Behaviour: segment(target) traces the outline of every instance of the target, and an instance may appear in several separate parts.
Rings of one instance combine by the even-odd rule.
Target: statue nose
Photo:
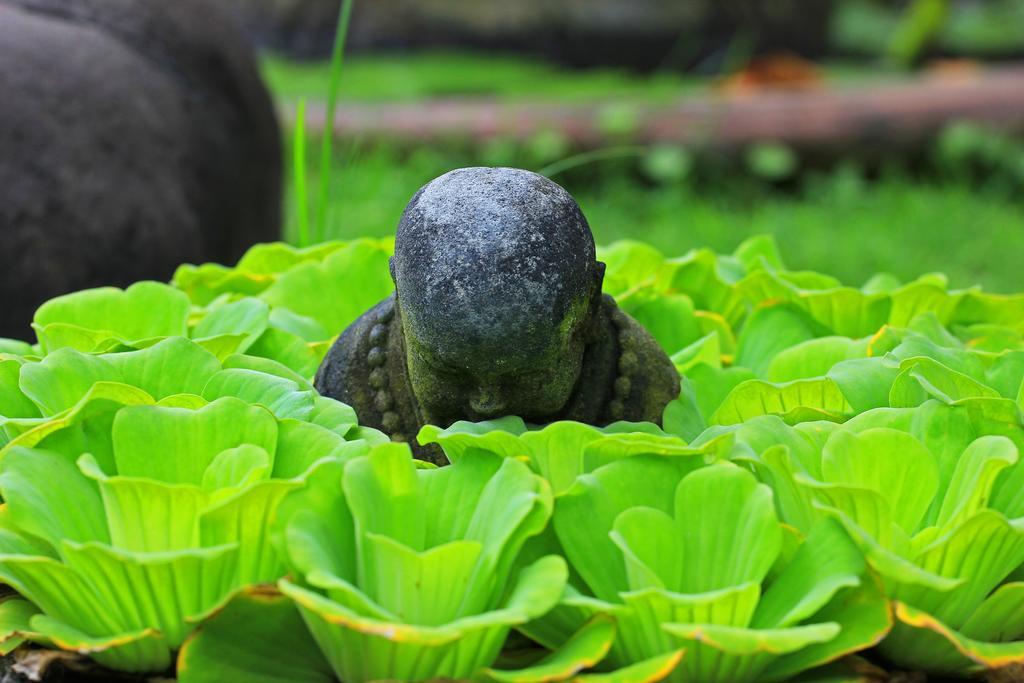
[[[491,417],[500,415],[504,410],[506,405],[505,401],[500,391],[497,387],[489,386],[482,386],[475,390],[470,398],[470,407],[477,415],[485,417]]]

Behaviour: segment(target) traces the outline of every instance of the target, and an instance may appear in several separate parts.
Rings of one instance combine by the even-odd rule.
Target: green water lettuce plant
[[[564,600],[553,612],[521,629],[553,650],[596,615],[612,616],[618,621],[618,634],[601,667],[608,670],[651,665],[674,653],[683,657],[673,675],[676,680],[778,680],[877,642],[890,626],[886,603],[877,586],[865,577],[860,552],[836,523],[825,524],[804,542],[802,536],[783,534],[767,489],[737,467],[706,467],[727,458],[734,449],[732,432],[724,431],[691,445],[650,425],[622,423],[601,429],[567,421],[532,430],[515,417],[481,423],[458,423],[445,430],[426,426],[419,435],[420,442],[439,444],[452,461],[461,462],[494,454],[521,460],[550,481],[556,496],[554,524],[540,539],[544,548],[555,549],[569,560],[573,578]],[[757,607],[762,587],[776,584],[755,570],[746,580],[750,612],[728,612],[736,606],[726,601],[715,611],[713,601],[733,588],[727,567],[721,569],[720,583],[691,584],[677,575],[699,556],[721,568],[724,558],[713,553],[724,536],[739,565],[763,554],[767,567],[784,566],[792,578],[772,589],[772,600],[790,589],[799,600],[805,583],[821,579],[820,593],[809,599],[810,610],[775,622],[769,607]],[[764,530],[749,525],[740,504],[730,500],[725,490],[741,482],[760,495]],[[803,622],[820,610],[822,621],[837,620],[826,627],[810,629]],[[700,534],[698,527],[709,529],[702,543],[684,551],[688,535]],[[819,576],[807,573],[829,556],[838,562]],[[689,636],[668,633],[673,621],[689,623]],[[731,538],[728,529],[740,525],[751,526],[750,536]],[[622,531],[627,528],[640,549],[627,548]],[[672,556],[677,565],[658,564],[640,570],[645,561],[673,562],[661,556]],[[676,601],[693,609],[670,617]],[[691,499],[706,509],[676,507]],[[729,633],[717,647],[711,633]],[[630,509],[637,515],[635,524],[628,522]],[[799,640],[810,633],[821,640]],[[799,565],[793,553],[799,546]]]
[[[702,248],[677,258],[667,258],[643,243],[625,242],[600,250],[608,265],[607,290],[614,294],[620,306],[647,327],[670,355],[684,379],[682,397],[671,405],[664,421],[667,430],[691,440],[709,426],[739,423],[764,414],[777,414],[790,423],[825,419],[840,422],[873,407],[906,405],[916,386],[905,377],[891,398],[895,376],[920,364],[910,375],[941,375],[939,385],[925,377],[924,391],[938,398],[936,388],[952,400],[989,393],[964,380],[962,374],[1014,401],[1020,396],[1021,377],[1004,374],[1015,361],[997,358],[1022,351],[1024,296],[987,294],[977,289],[951,290],[943,276],[931,273],[907,284],[882,273],[860,287],[847,286],[824,274],[788,270],[772,240],[759,236],[743,243],[733,254],[723,255]],[[928,351],[923,354],[945,367],[937,371],[915,358],[922,353],[918,341],[923,338],[939,348],[956,349],[952,356],[973,356],[967,367],[973,374]],[[1002,364],[1001,386],[991,386],[985,370],[995,364]]]
[[[179,683],[211,683],[240,680],[268,683],[333,683],[336,679],[329,663],[311,636],[295,603],[277,590],[264,586],[243,591],[227,605],[204,622],[182,647],[177,663]],[[611,673],[581,673],[600,661],[608,651],[615,634],[614,621],[606,617],[597,617],[587,624],[556,652],[538,657],[527,650],[527,659],[514,653],[499,659],[498,666],[481,670],[474,680],[502,683],[555,683],[559,681],[590,681],[594,683],[651,683],[662,680],[677,664],[681,653],[673,653],[627,669]]]
[[[7,503],[0,518],[0,576],[26,600],[0,603],[0,615],[15,617],[4,638],[4,652],[25,639],[93,656],[101,664],[127,671],[163,670],[197,621],[244,585],[276,580],[285,572],[284,560],[270,542],[269,521],[282,497],[301,486],[306,475],[319,460],[343,461],[365,452],[379,435],[357,427],[349,407],[319,396],[287,370],[263,358],[234,357],[223,363],[199,344],[173,336],[139,351],[91,355],[65,347],[41,359],[11,366],[9,389],[29,417],[4,418],[9,441],[0,452],[0,494]]]
[[[36,311],[33,323],[41,348],[46,353],[65,347],[77,348],[85,351],[104,350],[119,345],[144,345],[148,340],[186,335],[190,303],[183,293],[159,282],[138,282],[125,290],[109,287],[82,291],[55,298],[45,303]]]
[[[222,361],[200,344],[181,337],[169,337],[141,350],[97,355],[63,347],[39,360],[0,358],[0,444],[12,442],[33,447],[51,432],[61,432],[64,439],[95,429],[88,426],[110,416],[122,405],[208,401],[230,396],[267,407],[278,417],[313,423],[342,437],[380,439],[384,437],[359,427],[351,407],[318,395],[303,377],[270,359],[234,354]]]
[[[580,477],[570,489],[556,499],[553,527],[579,582],[569,587],[559,606],[548,615],[525,626],[524,631],[539,642],[553,647],[595,614],[610,614],[618,621],[618,634],[605,663],[611,667],[631,666],[679,650],[685,654],[668,679],[678,681],[782,680],[876,643],[889,630],[889,609],[877,588],[864,574],[864,561],[858,549],[836,523],[823,523],[805,537],[786,531],[776,516],[771,491],[746,470],[724,462],[694,469],[687,460],[643,455],[618,460]]]
[[[750,453],[738,457],[750,461],[763,479],[772,482],[784,520],[802,529],[828,518],[840,521],[882,580],[887,594],[894,602],[896,626],[881,645],[882,653],[901,666],[948,675],[963,675],[1024,660],[1024,624],[1019,615],[1024,606],[1018,575],[1024,562],[1024,499],[1017,445],[1009,437],[984,433],[987,424],[962,405],[949,405],[933,400],[915,408],[870,410],[843,426],[803,425],[795,429],[767,417],[737,430],[737,439],[746,443]]]
[[[90,290],[52,300],[36,313],[37,345],[0,341],[0,565],[21,596],[0,603],[0,652],[27,641],[84,653],[119,669],[160,670],[188,637],[178,668],[182,680],[310,680],[454,676],[504,681],[609,680],[781,680],[876,643],[896,621],[880,648],[902,666],[958,675],[1021,661],[1023,470],[1017,459],[1024,442],[1024,296],[951,289],[940,274],[905,283],[883,273],[854,288],[823,274],[789,270],[771,239],[753,238],[728,255],[700,249],[673,259],[638,241],[604,247],[605,291],[652,333],[683,375],[682,394],[665,412],[663,427],[622,423],[600,428],[566,422],[536,428],[514,418],[422,430],[419,441],[443,449],[455,466],[443,471],[418,469],[402,446],[366,453],[383,435],[359,427],[351,408],[317,395],[309,381],[336,333],[393,289],[387,269],[390,241],[360,240],[297,248],[282,244],[256,245],[234,266],[181,266],[172,282]],[[549,651],[538,657],[496,656],[512,629],[527,633]],[[277,646],[304,659],[283,668],[263,656]],[[228,602],[246,584],[280,578],[280,590],[253,589]],[[258,613],[289,631],[282,645]]]
[[[305,378],[311,378],[334,337],[368,308],[387,296],[393,288],[386,262],[392,250],[389,241],[361,240],[298,249],[282,244],[256,245],[245,255],[234,269],[212,264],[180,267],[172,284],[142,281],[124,290],[108,287],[73,293],[53,299],[39,308],[33,322],[42,355],[66,348],[95,353],[140,349],[169,336],[188,336],[221,358],[240,353],[277,360]]]
[[[171,284],[186,293],[194,305],[202,307],[223,296],[236,297],[254,296],[265,290],[283,274],[303,263],[321,263],[333,253],[345,247],[346,242],[331,241],[307,247],[296,247],[282,242],[258,244],[250,248],[233,267],[212,263],[198,265],[186,264],[180,265],[172,279]]]
[[[804,421],[827,420],[839,423],[875,407],[905,408],[918,406],[929,400],[964,405],[991,415],[1002,414],[1007,422],[1020,422],[1017,414],[1024,398],[1024,354],[1012,335],[1003,335],[998,327],[972,328],[973,337],[961,339],[943,325],[935,314],[929,311],[914,318],[905,329],[886,325],[869,337],[854,339],[837,336],[816,336],[805,314],[789,305],[774,305],[754,312],[741,332],[734,366],[727,368],[711,359],[687,370],[687,383],[694,395],[675,402],[666,416],[666,428],[691,438],[708,426],[738,424],[772,413],[792,424]]]
[[[696,449],[648,424],[621,423],[602,429],[568,421],[530,431],[520,418],[511,417],[484,423],[458,423],[447,429],[424,428],[419,441],[440,444],[455,465],[441,472],[416,472],[425,482],[453,477],[463,484],[431,485],[438,490],[413,507],[399,500],[394,525],[426,515],[441,503],[442,490],[469,508],[457,514],[480,520],[495,514],[491,506],[522,497],[518,487],[539,477],[526,475],[528,466],[557,492],[568,488],[579,474],[623,458],[644,455],[676,459],[691,469],[712,461],[731,441],[725,437]],[[323,651],[338,651],[336,668],[366,666],[356,653],[381,648],[389,637],[406,644],[389,644],[447,668],[441,646],[451,649],[451,638],[482,617],[447,616],[453,623],[404,624],[402,611],[381,614],[365,605],[376,585],[368,580],[358,600],[343,592],[331,597],[338,581],[323,574],[325,566],[355,586],[364,565],[357,561],[344,562],[344,548],[353,553],[349,520],[336,532],[328,520],[352,516],[343,496],[351,487],[366,487],[360,478],[338,487],[339,478],[349,482],[349,475],[328,469],[312,476],[306,489],[290,496],[281,510],[282,540],[298,563],[291,575],[303,578],[285,591],[294,596],[303,587],[312,592],[301,595],[317,610],[307,614],[307,621],[320,627]],[[256,670],[242,642],[266,642],[266,648],[274,648],[273,636],[254,623],[265,620],[297,621],[299,617],[283,598],[263,592],[242,597],[200,629],[182,651],[178,673],[183,683],[252,677]],[[607,673],[582,672],[600,666],[615,637],[616,626],[610,615],[601,614],[572,630],[540,661],[499,661],[476,672],[480,678],[499,681],[615,680],[639,683],[663,679],[676,665],[683,653],[677,649]],[[511,538],[510,556],[519,552],[521,565],[562,551],[549,527],[533,519],[528,535],[518,532]],[[303,647],[300,661],[258,668],[267,681],[321,680],[325,667]],[[376,469],[378,478],[387,472],[389,499],[414,487],[406,481],[413,473],[405,448],[395,446],[387,468]],[[326,594],[328,598],[354,612],[344,618],[314,596]],[[487,476],[492,476],[483,493],[454,493],[470,485],[479,488]],[[367,518],[373,509],[391,509],[379,491],[380,504],[363,508]],[[404,563],[394,570],[418,576],[424,571]],[[533,494],[548,502],[547,486],[541,484]],[[453,514],[454,501],[445,501],[441,514]],[[515,477],[493,473],[500,467],[516,473]],[[420,551],[440,558],[439,547]],[[336,545],[333,561],[325,550]],[[513,617],[505,607],[499,619]],[[542,605],[534,605],[531,612],[540,613]],[[432,643],[438,653],[423,649]],[[512,622],[522,623],[523,611]]]
[[[725,456],[731,447],[731,437],[727,434],[708,440],[698,447],[692,447],[679,437],[665,432],[652,423],[617,422],[602,428],[571,421],[562,421],[539,427],[529,428],[519,417],[508,417],[479,423],[459,421],[444,430],[428,424],[418,434],[417,441],[422,444],[438,444],[452,463],[481,454],[492,454],[520,459],[548,481],[555,495],[559,495],[571,487],[580,475],[591,472],[606,464],[625,458],[641,455],[652,455],[679,459],[681,466],[696,468]]]
[[[518,461],[494,456],[468,459],[445,469],[417,469],[407,445],[383,445],[343,466],[327,463],[305,489],[288,498],[281,510],[284,543],[294,579],[281,581],[281,590],[296,602],[317,643],[340,680],[355,682],[380,679],[421,680],[440,678],[465,679],[495,661],[511,628],[543,614],[559,599],[568,573],[563,558],[549,555],[521,568],[515,563],[526,540],[544,529],[551,512],[551,493],[547,483]]]
[[[1024,623],[1012,617],[1023,609],[1022,583],[1007,579],[1024,564],[1024,507],[996,487],[1011,481],[1019,493],[1018,450],[1006,436],[983,436],[971,442],[956,461],[951,477],[944,480],[941,465],[930,450],[903,433],[880,428],[853,435],[841,431],[829,439],[823,459],[823,477],[833,485],[809,483],[825,509],[838,517],[857,536],[873,566],[881,573],[896,604],[897,626],[882,647],[887,656],[904,665],[945,673],[964,673],[1024,661]],[[865,470],[886,456],[906,466],[901,472],[889,467],[887,482],[877,475],[865,475]],[[914,497],[896,501],[891,492],[904,488]],[[850,508],[869,500],[875,512]],[[837,461],[849,469],[837,473],[831,464]]]
[[[269,541],[268,522],[282,498],[302,485],[306,473],[320,460],[343,461],[366,449],[365,442],[349,442],[325,428],[291,419],[278,419],[267,409],[230,396],[208,402],[198,397],[162,405],[145,404],[125,406],[115,412],[106,432],[106,421],[91,424],[103,433],[86,435],[87,444],[99,447],[81,453],[82,438],[62,439],[58,430],[42,440],[48,448],[9,445],[0,459],[0,491],[6,503],[0,522],[0,577],[38,609],[21,634],[48,645],[87,654],[108,667],[128,671],[158,671],[164,669],[195,623],[244,585],[276,580],[286,569],[282,558]],[[0,612],[24,607],[16,603],[3,603]]]
[[[178,656],[176,670],[179,683],[221,683],[225,681],[249,681],[261,683],[335,683],[336,679],[328,662],[311,636],[294,602],[269,585],[245,589],[204,622],[186,641]]]

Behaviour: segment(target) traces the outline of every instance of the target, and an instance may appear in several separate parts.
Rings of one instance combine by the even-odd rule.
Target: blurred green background
[[[415,103],[486,99],[500,102],[599,103],[607,109],[608,143],[583,150],[557,129],[542,131],[525,140],[499,134],[487,139],[394,140],[342,135],[332,149],[323,232],[329,238],[392,234],[405,204],[420,185],[452,168],[473,165],[511,165],[548,173],[578,199],[600,244],[626,238],[646,240],[671,256],[702,245],[727,252],[753,233],[775,235],[791,268],[825,271],[857,286],[881,270],[906,280],[926,272],[945,271],[954,286],[983,285],[986,289],[1006,292],[1024,290],[1019,264],[1024,250],[1024,140],[965,121],[950,122],[922,146],[864,159],[853,149],[839,149],[811,157],[768,139],[728,153],[675,145],[638,145],[629,140],[630,106],[669,104],[687,97],[713,96],[751,73],[751,65],[779,54],[799,59],[807,87],[819,89],[890,84],[950,71],[967,74],[1014,64],[1024,56],[1024,3],[1018,0],[885,2],[835,0],[829,13],[827,41],[811,50],[759,44],[755,24],[726,33],[719,47],[703,45],[700,53],[656,68],[558,63],[530,49],[440,44],[392,49],[360,48],[347,57],[341,72],[340,111],[350,103]],[[268,51],[263,60],[264,74],[291,127],[297,103],[322,104],[329,91],[331,65],[325,59],[295,58]],[[287,141],[293,158],[292,187],[288,200],[287,238],[299,242],[300,200],[315,208],[321,175],[320,142],[312,132],[306,140],[305,159],[296,160],[293,133]],[[775,85],[755,83],[755,90]]]

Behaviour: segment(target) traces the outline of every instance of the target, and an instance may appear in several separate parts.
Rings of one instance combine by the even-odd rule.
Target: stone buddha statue
[[[446,427],[458,420],[480,421],[515,414],[532,424],[571,420],[602,426],[619,420],[660,422],[664,406],[679,395],[680,381],[674,366],[650,334],[602,292],[605,265],[597,261],[592,233],[577,203],[563,188],[539,174],[511,168],[465,168],[446,173],[416,192],[399,223],[391,269],[397,291],[353,322],[332,346],[314,381],[319,392],[353,406],[362,424],[382,430],[394,440],[411,442],[418,457],[444,464],[441,452],[414,445],[417,432],[425,423]]]

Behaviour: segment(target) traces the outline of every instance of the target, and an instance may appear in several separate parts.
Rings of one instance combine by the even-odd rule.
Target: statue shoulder
[[[620,413],[621,417],[612,414],[615,419],[661,423],[662,414],[666,405],[680,395],[680,377],[673,363],[654,337],[635,319],[616,305],[608,296],[605,303],[609,308],[609,314],[618,335],[619,356],[618,369],[611,413]]]
[[[348,404],[359,411],[359,403],[366,399],[368,376],[367,357],[375,345],[373,339],[374,329],[381,325],[389,326],[394,319],[395,301],[393,294],[364,313],[347,327],[331,346],[318,371],[314,383],[316,388],[321,394]]]

